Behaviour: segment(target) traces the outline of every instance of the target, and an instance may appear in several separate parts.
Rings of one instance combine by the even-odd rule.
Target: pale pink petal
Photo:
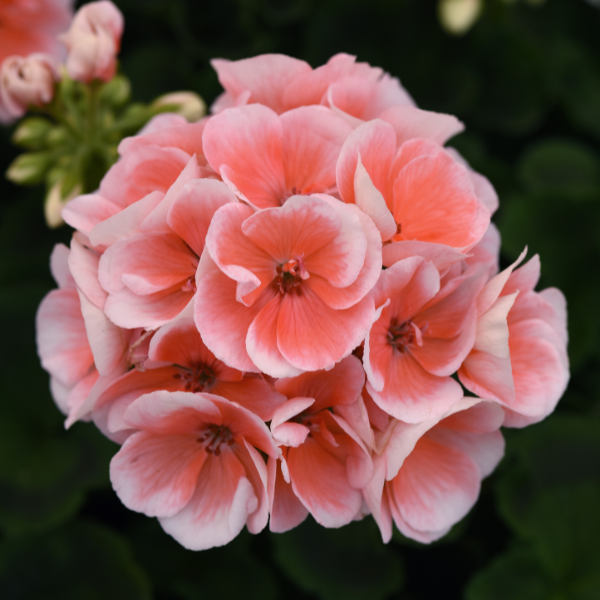
[[[539,255],[536,254],[526,263],[517,269],[513,270],[502,290],[502,295],[504,296],[512,294],[517,291],[523,293],[534,290],[539,280],[541,267],[540,262]]]
[[[98,194],[89,194],[79,196],[70,201],[63,209],[61,213],[64,221],[69,225],[87,235],[89,235],[92,230],[95,226],[116,214],[121,210],[120,206]]]
[[[419,256],[433,263],[442,275],[453,265],[467,258],[467,256],[455,249],[443,244],[438,244],[416,241],[400,241],[384,245],[382,252],[384,266],[390,267],[401,260],[415,256]]]
[[[256,57],[234,61],[219,59],[212,59],[211,64],[217,72],[221,84],[234,98],[247,90],[250,91],[250,101],[265,105],[279,113],[285,111],[286,107],[283,101],[284,93],[288,85],[296,79],[311,71],[311,67],[305,62],[285,55],[277,54],[265,54]]]
[[[419,138],[431,140],[443,146],[449,139],[464,130],[464,126],[455,116],[422,110],[409,105],[391,107],[379,115],[380,119],[391,124],[395,130],[398,147],[410,139]]]
[[[315,403],[315,399],[311,397],[300,397],[292,392],[291,398],[276,411],[271,422],[271,430],[273,433],[275,429],[292,418],[298,415]],[[278,391],[281,391],[280,387],[286,388],[285,384],[301,378],[300,377],[292,379],[283,379],[277,380],[276,384]],[[277,385],[282,381],[282,386]]]
[[[391,540],[392,534],[392,518],[389,505],[389,501],[385,487],[385,461],[383,457],[375,454],[373,458],[374,471],[373,476],[367,487],[363,491],[365,500],[381,532],[383,542],[387,543]]]
[[[50,258],[50,267],[51,273],[56,283],[60,289],[75,288],[75,282],[71,274],[68,263],[70,252],[69,248],[63,244],[56,244],[53,249]]]
[[[95,246],[110,246],[119,240],[141,232],[140,226],[143,221],[160,202],[164,196],[163,192],[156,191],[150,193],[143,198],[111,216],[98,223],[90,232],[90,241]]]
[[[265,528],[269,519],[270,502],[267,485],[268,483],[267,466],[263,457],[254,447],[244,440],[244,448],[234,446],[234,451],[238,459],[245,468],[246,476],[251,483],[258,501],[258,506],[247,518],[246,525],[249,532],[253,534],[257,534]],[[269,460],[274,460],[270,456]]]
[[[101,310],[104,306],[107,295],[106,291],[101,286],[98,277],[98,273],[100,254],[91,248],[91,244],[80,234],[75,233],[71,241],[71,251],[69,255],[69,268],[78,287],[82,292],[94,305]]]
[[[153,118],[137,135],[123,139],[120,143],[118,149],[121,156],[131,153],[143,146],[157,146],[165,148],[169,147],[181,149],[190,156],[195,154],[199,157],[203,155],[202,146],[202,136],[206,121],[201,121],[197,123],[187,123],[184,118],[179,115],[164,113]],[[206,164],[202,160],[200,164]]]

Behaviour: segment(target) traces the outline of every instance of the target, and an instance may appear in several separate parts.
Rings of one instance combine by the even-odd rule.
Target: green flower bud
[[[15,183],[21,185],[33,185],[41,182],[52,161],[52,157],[50,153],[46,152],[33,152],[20,155],[13,161],[6,172],[6,178]]]
[[[442,27],[449,33],[456,35],[461,35],[465,33],[472,27],[479,17],[482,9],[482,0],[439,0],[438,7],[438,14]]]
[[[38,149],[43,147],[48,132],[52,129],[52,123],[48,120],[42,117],[28,117],[22,121],[13,134],[12,141],[15,145],[28,149]]]
[[[48,133],[46,140],[47,145],[50,147],[58,147],[64,145],[68,141],[69,135],[67,131],[64,127],[60,126],[56,126],[51,129]]]
[[[81,193],[81,185],[76,185],[69,190],[66,194],[64,191],[65,180],[58,180],[49,190],[45,199],[44,212],[47,225],[51,228],[56,228],[62,225],[64,222],[62,218],[62,210],[67,203]]]
[[[124,75],[116,75],[113,79],[103,86],[100,92],[100,97],[101,101],[111,106],[118,107],[123,105],[129,101],[131,93],[131,86],[129,81]]]
[[[192,92],[183,91],[171,93],[161,96],[153,101],[150,108],[157,112],[175,112],[185,117],[190,122],[196,122],[206,114],[206,106],[202,98],[198,95]]]

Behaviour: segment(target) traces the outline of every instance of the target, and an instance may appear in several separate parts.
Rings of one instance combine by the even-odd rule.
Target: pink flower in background
[[[355,207],[346,205],[331,197],[323,196],[293,196],[281,207],[256,212],[242,203],[225,205],[215,213],[206,238],[206,250],[198,270],[195,320],[203,339],[210,350],[228,365],[244,371],[262,371],[274,377],[294,376],[301,372],[330,368],[350,353],[364,338],[374,314],[373,300],[368,294],[381,273],[381,239],[372,221]]]
[[[367,389],[371,397],[385,412],[398,419],[411,423],[416,423],[436,417],[448,411],[464,395],[460,386],[452,377],[473,346],[475,338],[476,313],[475,300],[484,282],[485,272],[475,268],[440,284],[440,273],[433,264],[420,257],[413,257],[398,262],[383,272],[374,291],[375,304],[378,310],[372,327],[366,338],[363,358],[368,380]]]
[[[336,412],[336,407],[353,405],[359,401],[364,381],[364,372],[357,358],[350,355],[329,371],[303,374],[295,378],[278,380],[275,385],[290,400],[276,411],[271,422],[271,428],[275,441],[284,448],[282,462],[273,458],[269,460],[269,478],[272,500],[270,529],[277,532],[287,531],[302,522],[310,512],[319,523],[327,527],[339,527],[348,523],[358,515],[362,507],[362,490],[370,481],[372,474],[370,453],[358,434],[345,419]]]
[[[403,535],[423,543],[430,543],[445,535],[451,527],[464,517],[475,503],[479,494],[481,480],[492,472],[504,454],[504,440],[499,430],[505,416],[498,405],[473,398],[464,398],[444,415],[416,425],[412,425],[393,420],[386,431],[377,435],[378,446],[374,458],[374,475],[365,493],[365,499],[380,528],[385,543],[392,538],[392,519]]]
[[[72,79],[86,83],[98,79],[106,82],[112,79],[116,70],[116,58],[119,51],[124,24],[123,15],[113,3],[108,0],[94,1],[81,7],[76,13],[68,31],[59,38],[67,47],[66,69]]]
[[[259,451],[276,460],[280,453],[266,426],[256,415],[236,404],[213,394],[159,391],[141,396],[126,409],[124,419],[128,426],[138,431],[130,436],[111,462],[111,480],[116,492],[127,507],[150,516],[158,517],[164,530],[187,548],[197,550],[223,545],[235,538],[246,524],[250,533],[258,533],[267,525],[269,511],[266,464]]]
[[[50,103],[54,96],[54,85],[58,78],[57,66],[52,56],[41,54],[32,54],[25,58],[18,56],[10,56],[5,59],[0,66],[0,122],[9,122],[24,115],[30,106],[40,106]]]
[[[0,5],[0,64],[7,56],[16,55],[24,57],[32,53],[47,53],[57,59],[64,57],[64,48],[57,39],[57,35],[68,28],[72,17],[73,0],[1,0]]]
[[[280,116],[264,106],[252,105],[226,111],[208,121],[203,137],[204,152],[211,166],[236,193],[243,200],[258,208],[279,207],[291,196],[299,194],[328,193],[335,187],[335,166],[341,148],[351,129],[342,119],[324,107],[305,107],[290,111]]]
[[[212,106],[213,113],[218,113],[227,108],[253,103],[263,104],[279,114],[296,107],[323,104],[350,118],[350,122],[373,119],[392,106],[415,104],[412,99],[397,79],[392,77],[381,69],[364,63],[357,63],[354,56],[341,53],[332,57],[327,64],[313,70],[306,62],[280,54],[268,54],[235,61],[215,59],[211,62],[225,91]]]
[[[565,390],[569,379],[569,366],[567,353],[566,302],[562,293],[556,288],[549,288],[538,293],[534,291],[540,274],[540,261],[537,255],[519,269],[513,270],[523,258],[524,253],[518,261],[492,279],[481,292],[477,302],[478,318],[475,345],[458,372],[461,383],[468,389],[484,398],[501,402],[507,413],[505,426],[522,427],[540,421],[551,413]]]

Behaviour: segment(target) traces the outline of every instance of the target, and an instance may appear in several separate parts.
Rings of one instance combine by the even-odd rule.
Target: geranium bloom
[[[111,463],[111,481],[116,492],[127,507],[150,516],[158,517],[163,529],[188,549],[198,550],[224,545],[236,537],[245,524],[251,533],[257,533],[265,527],[268,519],[267,468],[259,450],[275,460],[280,454],[266,426],[256,415],[234,403],[213,394],[159,391],[139,397],[125,412],[124,419],[129,427],[138,431],[129,437]]]
[[[5,122],[21,117],[30,106],[40,106],[50,103],[54,96],[54,85],[58,75],[55,62],[51,56],[42,54],[33,54],[25,58],[18,56],[10,56],[3,61],[0,66],[0,120]]]
[[[68,31],[60,38],[67,47],[68,52],[66,63],[67,72],[72,79],[88,83],[96,79],[107,81],[112,79],[116,70],[116,57],[119,51],[124,24],[123,15],[113,3],[108,0],[94,1],[81,7],[75,15]]]
[[[324,107],[305,107],[290,111],[280,116],[264,106],[252,105],[226,111],[208,121],[203,136],[203,144],[206,157],[211,166],[236,193],[242,199],[259,208],[281,206],[291,195],[329,192],[335,187],[335,166],[341,148],[351,129],[342,119]]]
[[[64,55],[64,49],[58,40],[56,36],[67,29],[71,20],[73,0],[3,0],[0,4],[0,63],[9,55],[27,56],[32,53],[39,52],[47,53],[58,59]]]
[[[262,371],[274,377],[294,376],[301,372],[330,368],[351,352],[364,338],[374,314],[373,300],[368,294],[381,273],[381,239],[372,221],[358,209],[327,196],[292,196],[282,207],[266,209],[256,212],[242,203],[225,205],[215,213],[206,238],[206,249],[198,269],[195,320],[206,346],[221,360],[230,366],[245,371]]]
[[[451,527],[465,516],[475,503],[479,494],[481,480],[492,472],[504,454],[504,440],[499,430],[505,416],[498,405],[473,398],[464,398],[443,416],[413,426],[393,419],[385,432],[376,434],[377,444],[374,459],[374,475],[365,493],[365,499],[380,528],[384,542],[388,542],[392,535],[392,520],[405,536],[424,543],[429,543],[445,535]]]
[[[331,370],[304,374],[294,378],[277,380],[276,389],[288,397],[289,401],[277,410],[273,417],[271,428],[275,441],[283,447],[282,462],[275,459],[269,459],[269,482],[272,500],[270,529],[277,532],[287,531],[302,522],[310,512],[319,523],[327,527],[339,527],[348,523],[360,512],[362,505],[362,489],[371,481],[372,465],[369,451],[357,433],[343,417],[336,413],[336,407],[358,403],[364,382],[364,372],[357,357],[349,356]]]
[[[366,338],[363,358],[368,380],[367,388],[374,401],[390,415],[410,423],[417,423],[443,414],[464,395],[460,386],[452,377],[473,346],[475,338],[476,311],[475,302],[478,293],[484,283],[485,272],[475,268],[448,280],[440,288],[440,274],[434,265],[420,257],[413,257],[398,262],[382,273],[374,292],[374,297],[377,310],[373,326]]]
[[[429,133],[435,140],[398,138],[393,125],[377,119],[362,125],[353,131],[344,144],[337,166],[337,184],[340,195],[345,202],[356,203],[376,221],[384,241],[417,241],[444,245],[459,249],[469,249],[481,239],[489,224],[491,211],[476,194],[476,189],[469,170],[461,164],[440,145],[453,130],[443,120],[434,122],[434,127]],[[420,122],[417,130],[423,126]]]
[[[477,300],[477,333],[473,350],[466,358],[458,373],[461,381],[466,388],[483,397],[500,402],[507,412],[505,426],[521,427],[540,421],[552,412],[566,388],[569,378],[569,366],[567,353],[566,304],[563,294],[557,288],[549,288],[538,293],[534,291],[540,274],[540,262],[537,254],[522,268],[513,271],[525,254],[515,263],[488,282]]]
[[[212,110],[215,114],[229,107],[252,103],[262,104],[279,113],[302,106],[323,104],[355,119],[369,120],[377,117],[389,107],[400,105],[412,105],[413,101],[396,78],[391,77],[381,69],[364,63],[356,63],[354,56],[341,53],[332,57],[327,64],[313,70],[306,62],[280,54],[267,54],[237,61],[218,59],[211,61],[225,90],[213,105]]]
[[[245,374],[229,367],[217,359],[205,346],[191,318],[182,318],[160,328],[152,337],[147,354],[149,361],[140,368],[128,371],[104,389],[93,405],[93,420],[106,435],[117,441],[123,441],[130,434],[123,422],[123,415],[128,406],[143,394],[159,390],[175,391],[204,392],[224,397],[250,410],[266,421],[271,419],[275,410],[285,402],[285,397],[278,393],[259,375]]]

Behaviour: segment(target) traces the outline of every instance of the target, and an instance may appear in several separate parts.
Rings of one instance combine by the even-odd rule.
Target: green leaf
[[[291,580],[301,589],[314,593],[324,600],[382,600],[392,593],[400,591],[404,581],[404,572],[402,560],[392,548],[383,545],[377,527],[371,518],[349,524],[340,529],[325,529],[310,518],[297,528],[284,534],[272,534],[275,551],[275,560]]]
[[[115,600],[150,600],[152,596],[149,583],[146,576],[137,565],[125,540],[109,529],[90,523],[79,523],[47,536],[7,541],[0,545],[0,597],[4,600]]]

